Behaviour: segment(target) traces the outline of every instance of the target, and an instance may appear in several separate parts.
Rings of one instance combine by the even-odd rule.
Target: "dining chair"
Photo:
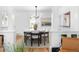
[[[49,44],[49,32],[41,32],[41,37],[44,41],[44,45],[46,45],[46,39]]]
[[[40,33],[38,32],[31,32],[31,47],[33,44],[35,39],[36,40],[38,41],[38,46],[40,46]]]
[[[27,46],[27,40],[31,40],[31,32],[24,32],[24,41]]]
[[[48,44],[49,42],[49,32],[45,32],[45,41],[46,39]],[[44,44],[45,46],[45,43]]]

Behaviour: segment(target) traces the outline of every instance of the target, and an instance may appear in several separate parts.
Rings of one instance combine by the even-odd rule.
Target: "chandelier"
[[[37,30],[38,25],[36,24],[38,24],[38,20],[39,16],[37,14],[37,6],[35,6],[34,15],[35,16],[31,16],[30,27],[32,28],[30,29]]]
[[[35,14],[34,12],[35,15],[30,17],[32,18],[31,19],[33,18],[38,19],[39,17],[37,14],[38,10],[37,12],[37,6],[35,6],[35,12],[34,10]]]

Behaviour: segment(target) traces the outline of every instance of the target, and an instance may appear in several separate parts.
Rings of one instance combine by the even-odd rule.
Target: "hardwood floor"
[[[24,43],[24,52],[49,52],[49,48],[47,47],[49,47],[49,43],[47,41],[45,47],[43,42],[39,47],[38,47],[37,43],[35,42],[37,44],[33,44],[33,46],[31,46],[30,41],[28,41],[26,46]],[[16,42],[19,44],[21,44],[22,40],[24,39],[23,36],[17,35],[16,38]]]
[[[49,52],[49,48],[24,48],[24,52]]]

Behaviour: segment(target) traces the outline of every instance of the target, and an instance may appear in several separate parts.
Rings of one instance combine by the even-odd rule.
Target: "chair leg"
[[[48,44],[49,42],[49,37],[48,39]]]
[[[27,46],[27,39],[25,43],[26,43]]]
[[[24,40],[25,45],[27,45],[27,39],[25,37]]]
[[[40,40],[38,38],[38,46],[40,46]]]
[[[40,45],[42,43],[41,39],[42,39],[40,35],[40,40],[39,38],[40,41]]]
[[[45,44],[45,37],[44,39],[44,46]]]
[[[40,38],[40,45],[42,43]]]
[[[33,40],[31,38],[31,47],[33,44]]]
[[[49,43],[49,36],[47,36],[47,43]]]

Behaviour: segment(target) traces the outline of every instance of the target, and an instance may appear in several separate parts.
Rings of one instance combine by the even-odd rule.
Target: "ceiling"
[[[34,12],[35,10],[35,6],[16,6],[12,8],[15,8],[13,9],[17,11],[21,11]],[[51,11],[52,10],[51,6],[37,6],[38,13],[39,12]]]

